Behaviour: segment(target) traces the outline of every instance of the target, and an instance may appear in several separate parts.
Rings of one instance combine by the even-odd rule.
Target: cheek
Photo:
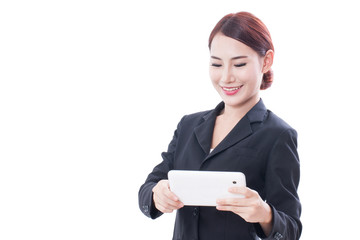
[[[250,70],[240,69],[235,72],[234,73],[235,76],[237,80],[238,81],[242,83],[249,83],[250,80],[251,82],[252,75],[250,71],[248,71]]]
[[[242,71],[238,71],[237,76],[241,81],[248,83],[254,83],[258,82],[259,78],[259,73],[254,69],[250,68]]]
[[[221,77],[221,72],[219,70],[211,69],[209,71],[210,78],[213,83],[216,83],[220,81]]]

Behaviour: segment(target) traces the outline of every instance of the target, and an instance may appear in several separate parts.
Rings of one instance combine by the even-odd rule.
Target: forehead
[[[217,34],[216,34],[211,43],[211,45],[210,52],[212,56],[216,56],[221,58],[225,58],[229,57],[229,58],[242,55],[250,57],[255,57],[258,55],[257,54],[253,49],[241,42],[232,38],[226,36],[220,33],[219,33]]]

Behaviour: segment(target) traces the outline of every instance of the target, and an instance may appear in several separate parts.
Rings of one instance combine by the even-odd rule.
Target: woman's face
[[[250,104],[254,105],[258,102],[260,97],[259,93],[263,75],[264,66],[264,57],[261,57],[251,48],[237,40],[228,37],[220,33],[218,33],[212,40],[210,52],[210,78],[215,88],[227,106],[236,107],[241,107]]]

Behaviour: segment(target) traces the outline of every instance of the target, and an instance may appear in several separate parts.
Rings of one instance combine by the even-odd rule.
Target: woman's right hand
[[[163,213],[169,213],[173,212],[173,210],[181,209],[184,205],[173,192],[170,191],[169,183],[168,180],[160,180],[155,186],[152,190],[153,192],[153,198],[155,205],[156,208]]]

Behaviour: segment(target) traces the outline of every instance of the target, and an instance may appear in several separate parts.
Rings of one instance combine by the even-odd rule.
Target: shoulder
[[[194,124],[196,125],[204,122],[205,121],[211,120],[215,120],[216,117],[224,107],[224,102],[220,102],[214,109],[206,110],[207,111],[202,111],[190,114],[184,116],[181,121],[185,123],[186,124]]]
[[[270,110],[267,110],[267,116],[264,121],[263,123],[267,130],[271,132],[274,135],[278,135],[278,136],[286,133],[294,136],[297,137],[297,133],[296,130],[285,121]]]
[[[214,110],[208,110],[204,111],[193,113],[183,116],[183,117],[180,122],[180,125],[184,125],[186,126],[193,125],[197,125],[204,121],[211,113]]]

